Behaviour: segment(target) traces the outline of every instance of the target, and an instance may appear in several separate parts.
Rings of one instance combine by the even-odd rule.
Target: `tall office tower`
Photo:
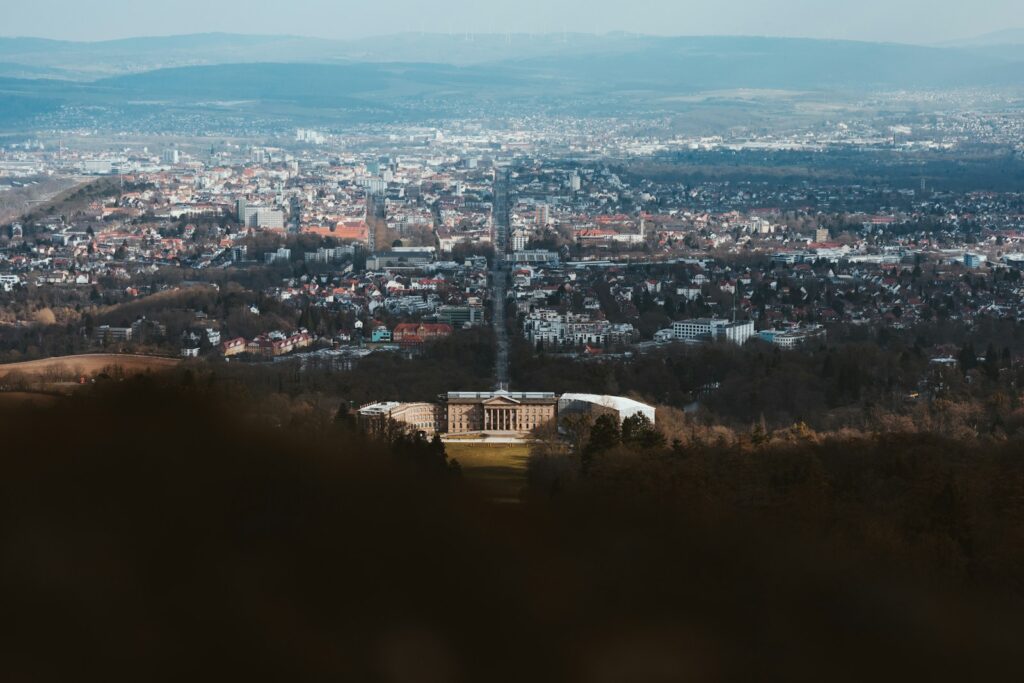
[[[536,209],[536,220],[538,225],[545,226],[549,224],[550,215],[549,212],[549,207],[545,204],[539,204]]]
[[[258,227],[257,218],[260,211],[261,207],[250,204],[243,198],[238,200],[236,204],[237,218],[241,226],[248,227]]]
[[[264,207],[260,207],[255,213],[253,221],[255,227],[280,230],[285,228],[285,215],[283,210]]]
[[[294,233],[299,233],[301,226],[301,202],[297,196],[292,196],[289,201],[289,232]]]

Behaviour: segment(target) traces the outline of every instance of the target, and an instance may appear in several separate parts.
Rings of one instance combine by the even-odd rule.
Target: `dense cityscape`
[[[268,144],[213,139],[119,148],[69,132],[52,141],[28,140],[4,147],[0,161],[13,215],[0,234],[0,276],[5,304],[0,352],[7,363],[73,353],[109,351],[249,362],[320,359],[346,367],[376,351],[414,356],[422,345],[476,327],[505,324],[531,349],[585,361],[624,357],[671,345],[755,340],[787,349],[812,348],[885,333],[918,334],[914,344],[935,365],[955,364],[976,324],[1022,320],[1020,269],[1024,266],[1024,194],[1020,191],[984,191],[927,170],[969,150],[1002,144],[1011,158],[1021,151],[1007,144],[1020,121],[966,123],[958,116],[953,125],[880,133],[842,122],[826,135],[803,134],[781,140],[642,138],[593,121],[580,136],[561,136],[555,131],[586,127],[557,120],[495,132],[479,126],[395,129],[349,137],[301,128]],[[695,178],[682,168],[702,161],[711,169],[753,152],[763,168],[801,164],[820,167],[800,179]],[[850,156],[888,167],[860,183],[834,177]],[[502,280],[506,321],[494,321],[494,280]],[[922,339],[921,328],[941,324],[947,333]],[[36,186],[53,188],[49,197],[28,200]],[[1013,366],[1015,344],[996,349]]]

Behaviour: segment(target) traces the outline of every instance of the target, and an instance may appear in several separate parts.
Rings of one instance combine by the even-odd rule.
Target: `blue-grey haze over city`
[[[522,0],[512,3],[478,2],[474,0],[393,0],[382,4],[348,0],[293,0],[288,3],[241,0],[154,2],[130,2],[126,0],[41,0],[36,2],[8,3],[3,12],[0,34],[92,41],[141,36],[214,32],[305,35],[324,38],[345,39],[406,32],[503,34],[507,32],[553,34],[564,32],[604,33],[618,31],[663,35],[760,35],[900,42],[930,44],[971,39],[980,35],[1024,26],[1024,6],[1013,0],[981,0],[969,3],[946,0],[864,0],[856,3],[837,0],[635,0],[629,3],[612,0]]]

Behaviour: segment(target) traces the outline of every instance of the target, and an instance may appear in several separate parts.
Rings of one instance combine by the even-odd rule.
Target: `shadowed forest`
[[[48,406],[4,410],[0,417],[7,443],[0,464],[0,589],[5,610],[0,676],[5,680],[64,680],[97,671],[109,679],[200,679],[440,681],[518,680],[639,681],[746,679],[828,680],[1020,680],[1019,644],[1024,633],[1024,469],[1020,440],[974,441],[893,433],[818,435],[809,429],[759,430],[732,441],[667,436],[639,419],[622,426],[600,418],[573,431],[579,448],[539,440],[520,504],[492,504],[446,455],[442,444],[399,433],[365,435],[337,402],[280,401],[275,422],[255,402],[189,370],[100,383]]]

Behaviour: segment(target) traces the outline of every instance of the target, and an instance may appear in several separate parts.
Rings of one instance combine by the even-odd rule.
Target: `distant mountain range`
[[[859,60],[890,65],[897,73],[922,76],[929,61],[937,60],[933,72],[952,66],[957,76],[1007,60],[986,54],[991,47],[1024,46],[1024,29],[1005,31],[956,44],[933,47],[847,41],[744,37],[659,37],[620,33],[605,34],[479,35],[401,34],[347,41],[299,37],[223,34],[217,33],[90,42],[74,42],[32,38],[0,38],[0,75],[21,77],[25,75],[90,80],[173,67],[251,63],[255,62],[345,64],[364,62],[433,63],[466,66],[507,62],[571,59],[586,63],[596,57],[607,63],[657,63],[659,53],[671,60],[688,59],[694,67],[703,65],[692,60],[711,59],[743,67],[767,59],[778,82],[786,79],[786,72],[778,72],[777,66],[800,70],[806,75],[809,67],[800,65],[799,60],[825,58],[838,77],[857,71]],[[931,81],[942,80],[936,76],[928,76]],[[864,74],[855,80],[866,82]]]
[[[321,62],[333,60],[341,49],[338,42],[285,36],[257,36],[226,34],[198,34],[181,36],[141,38],[95,42],[74,42],[32,38],[0,38],[0,61],[8,65],[26,65],[50,70],[54,76],[68,79],[91,80],[118,75],[179,66],[260,62]]]
[[[1000,43],[996,37],[962,46],[931,47],[847,41],[743,37],[655,37],[626,34],[512,35],[456,36],[407,34],[345,42],[285,36],[199,35],[80,43],[27,38],[0,38],[0,124],[68,104],[144,103],[187,107],[207,103],[236,103],[250,111],[311,112],[318,116],[337,110],[360,111],[367,115],[433,115],[462,106],[501,108],[510,103],[563,107],[624,106],[623,102],[659,102],[703,92],[741,89],[850,94],[873,90],[1024,86],[1024,44]]]
[[[421,62],[469,65],[502,60],[600,51],[610,46],[639,45],[641,39],[624,35],[593,36],[577,34],[562,36],[512,34],[487,36],[420,34],[403,34],[349,41],[338,41],[290,36],[239,35],[212,33],[169,37],[140,38],[97,42],[73,42],[31,38],[0,38],[0,69],[21,66],[49,70],[52,76],[86,80],[172,67],[260,62],[294,63]]]
[[[1009,62],[1024,62],[1024,27],[1015,29],[1008,29],[979,36],[970,39],[952,42],[941,45],[939,47],[960,49],[981,56]]]
[[[1010,28],[963,40],[946,42],[940,46],[945,47],[978,47],[998,45],[1019,45],[1024,44],[1024,28]]]

